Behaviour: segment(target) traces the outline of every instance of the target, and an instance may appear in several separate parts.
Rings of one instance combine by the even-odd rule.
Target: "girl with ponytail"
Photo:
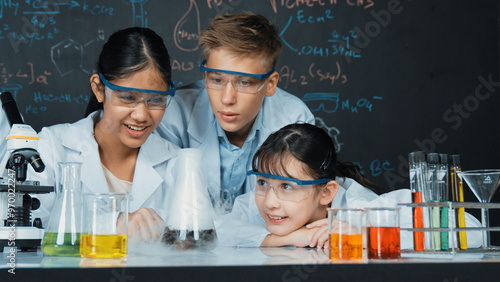
[[[325,131],[313,124],[297,123],[285,126],[268,137],[253,157],[252,168],[248,173],[247,181],[256,187],[253,191],[238,197],[235,202],[232,212],[219,218],[215,222],[220,244],[245,247],[293,245],[299,247],[309,247],[328,248],[328,232],[327,209],[333,207],[365,208],[370,207],[392,207],[400,203],[411,203],[411,194],[409,189],[402,189],[383,194],[383,189],[362,176],[357,167],[351,163],[344,163],[337,160],[333,141]],[[412,227],[411,208],[401,208],[401,227]],[[401,248],[411,248],[413,244],[410,232],[401,232]],[[347,224],[337,220],[336,224]]]

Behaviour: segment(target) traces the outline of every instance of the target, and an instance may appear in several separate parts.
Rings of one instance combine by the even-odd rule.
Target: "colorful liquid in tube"
[[[424,228],[423,215],[423,208],[421,207],[414,207],[413,210],[413,227],[416,228]],[[425,241],[424,232],[415,231],[414,234],[414,250],[417,251],[423,251],[425,247]],[[421,203],[422,201],[422,192],[412,192],[412,202],[415,203]]]
[[[412,203],[423,203],[422,193],[419,182],[421,178],[419,175],[419,171],[417,165],[417,158],[415,152],[411,152],[409,155],[409,167],[410,187],[412,195]],[[415,207],[412,209],[413,213],[413,228],[424,228],[423,215],[423,207]],[[423,251],[425,248],[425,236],[424,232],[416,231],[414,233],[414,251]]]
[[[464,202],[464,198],[463,187],[462,179],[458,176],[457,172],[461,171],[460,156],[458,155],[451,155],[451,164],[450,171],[452,194],[452,200],[455,202]],[[459,228],[465,228],[465,210],[462,206],[461,208],[455,208],[455,212],[456,226]],[[468,248],[467,243],[467,238],[466,231],[458,231],[458,248],[462,250],[466,250]]]
[[[444,202],[448,201],[448,154],[440,154],[440,163],[438,169],[438,177],[439,201]],[[448,213],[449,207],[440,207],[440,228],[448,228],[449,226],[448,220],[449,216]],[[447,231],[443,231],[441,234],[441,250],[448,250],[449,246],[449,235]]]
[[[428,198],[426,202],[438,202],[440,198],[439,196],[438,177],[438,167],[439,157],[437,153],[429,153],[427,156],[427,160],[428,164],[427,169],[427,182],[426,193]],[[432,228],[440,228],[440,207],[430,207],[430,223]],[[431,248],[434,250],[441,250],[441,241],[440,232],[432,231],[431,234]]]

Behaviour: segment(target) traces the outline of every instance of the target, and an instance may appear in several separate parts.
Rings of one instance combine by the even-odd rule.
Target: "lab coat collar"
[[[101,186],[107,181],[102,169],[96,169],[96,167],[101,167],[100,157],[99,156],[97,143],[94,137],[94,118],[98,118],[101,112],[98,111],[91,114],[86,118],[79,121],[73,126],[68,127],[65,137],[61,140],[61,145],[69,149],[80,152],[80,155],[78,161],[82,163],[81,172],[81,180],[84,186],[92,193],[101,193],[104,191],[108,191],[107,186],[105,190]],[[82,192],[90,192],[84,190]],[[79,140],[76,143],[75,140]]]
[[[132,211],[139,209],[143,204],[162,184],[164,180],[163,176],[159,174],[155,168],[158,165],[165,162],[173,157],[173,153],[177,147],[153,133],[148,138],[145,143],[141,146],[137,160],[131,192],[131,200],[128,208]],[[164,175],[167,171],[163,171]]]
[[[137,210],[163,182],[163,177],[155,170],[155,166],[167,161],[174,156],[173,152],[176,152],[176,146],[156,135],[156,133],[152,133],[141,147],[139,153],[137,160],[131,193],[131,199],[129,207],[131,211]],[[71,150],[80,151],[80,162],[82,162],[82,183],[93,193],[100,193],[110,190],[102,188],[103,183],[107,183],[104,173],[102,169],[94,169],[97,167],[101,167],[101,163],[98,151],[98,146],[94,136],[94,118],[101,112],[95,112],[77,123],[82,123],[82,126],[69,127],[66,135],[61,144]]]
[[[188,126],[187,130],[189,135],[195,140],[200,143],[203,143],[206,138],[210,135],[210,133],[215,131],[215,127],[216,120],[211,107],[206,105],[210,105],[207,91],[204,87],[202,91],[196,100],[190,117]]]
[[[217,130],[217,121],[210,106],[207,90],[204,87],[202,81],[200,85],[203,89],[196,99],[189,121],[187,129],[191,142],[190,147],[199,148],[203,150],[203,163],[213,164],[206,168],[206,174],[209,192],[213,200],[218,200],[220,196],[221,177],[220,164],[220,154]],[[274,124],[269,125],[264,124],[264,113],[268,113],[267,115],[281,121],[281,117],[275,117],[269,108],[273,105],[269,100],[267,96],[256,120],[257,126],[253,126],[259,129],[260,133],[255,137],[262,136],[267,136],[273,132],[272,128],[275,128]],[[257,140],[259,146],[264,140]],[[269,119],[265,122],[275,122]]]

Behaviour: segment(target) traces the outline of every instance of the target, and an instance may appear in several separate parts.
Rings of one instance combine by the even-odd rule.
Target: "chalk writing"
[[[90,15],[95,15],[106,14],[112,16],[113,14],[114,8],[112,7],[107,7],[106,5],[102,5],[96,4],[92,6],[87,4],[87,1],[84,1],[84,3],[82,6],[82,11],[84,12],[92,14]]]
[[[190,0],[190,5],[187,11],[180,19],[177,23],[174,29],[174,42],[177,47],[178,48],[183,51],[195,51],[199,48],[198,46],[198,42],[200,31],[200,24],[199,11],[196,3],[194,0]]]
[[[31,17],[31,20],[30,20],[34,27],[45,28],[46,25],[55,25],[56,23],[54,17],[44,17],[37,15],[35,15]]]
[[[47,107],[45,106],[36,107],[31,105],[27,105],[26,104],[24,113],[27,114],[39,114],[39,113],[47,111]]]
[[[18,10],[19,6],[19,3],[11,0],[1,0],[0,3],[0,19],[2,19],[4,14],[4,9],[14,9],[13,15],[17,15]]]
[[[71,103],[73,102],[79,104],[87,104],[89,101],[89,95],[86,95],[80,94],[76,96],[73,95],[73,96],[69,93],[59,94],[47,93],[49,94],[44,94],[40,92],[34,92],[34,96],[33,101],[36,103],[46,102],[67,103]]]
[[[311,80],[323,82],[321,81],[331,82],[328,84],[333,85],[336,83],[344,84],[348,82],[347,74],[342,74],[342,70],[339,62],[335,62],[334,67],[335,65],[335,70],[324,70],[320,68],[317,68],[314,62],[309,65],[307,74],[299,74],[296,78],[295,70],[286,65],[282,66],[280,70],[280,82],[284,82],[284,85],[280,85],[285,89],[291,84],[297,83],[297,82],[301,85],[307,85]]]
[[[331,33],[331,38],[327,39],[324,46],[319,45],[318,43],[312,44],[303,44],[299,47],[296,47],[285,38],[285,34],[290,27],[294,17],[290,15],[288,22],[281,32],[280,35],[284,44],[290,49],[298,54],[298,55],[327,57],[334,56],[342,56],[352,58],[361,58],[360,50],[357,48],[351,48],[350,42],[357,37],[356,31],[353,29],[349,30],[346,35],[339,34],[335,28]],[[330,10],[325,10],[325,15],[319,16],[305,16],[302,9],[297,12],[296,20],[301,24],[324,23],[328,20],[333,20],[334,18]]]
[[[230,0],[226,1],[220,0],[207,0],[207,4],[210,9],[214,8],[217,14],[224,14],[229,13],[235,10],[237,6],[244,2],[243,0]],[[214,6],[211,6],[213,2]]]
[[[147,11],[145,11],[144,6],[144,4],[149,0],[131,0],[133,14],[133,18],[132,25],[135,26],[148,27],[148,22]]]
[[[3,92],[11,92],[14,99],[15,101],[18,93],[18,92],[22,87],[20,84],[12,83],[8,83],[0,86],[0,91]]]
[[[318,77],[320,81],[327,80],[331,81],[331,85],[334,85],[336,81],[338,81],[342,84],[345,84],[347,81],[347,76],[343,74],[342,73],[341,68],[339,62],[335,62],[336,69],[336,73],[332,73],[329,71],[324,72],[324,71],[318,68],[314,68],[315,64],[314,62],[310,65],[309,69],[309,73],[310,77],[314,78]]]
[[[382,160],[376,159],[369,163],[367,167],[368,170],[365,169],[366,166],[362,164],[359,162],[352,162],[360,168],[360,173],[363,175],[370,175],[374,177],[378,176],[387,171],[394,171],[395,169],[387,159]]]
[[[29,104],[24,106],[24,114],[39,114],[48,111],[47,103],[63,104],[72,103],[85,105],[88,104],[90,98],[88,94],[76,94],[78,95],[68,93],[58,94],[50,93],[46,94],[38,91],[33,93],[33,101],[35,105]],[[37,105],[35,104],[43,103],[43,105]]]
[[[11,79],[15,78],[23,80],[29,84],[38,83],[44,84],[48,84],[47,78],[53,74],[47,70],[42,70],[40,71],[35,69],[33,62],[28,62],[25,64],[29,67],[26,69],[20,69],[10,70],[3,64],[5,63],[0,63],[0,83],[4,84],[8,84]]]
[[[307,23],[313,23],[311,24],[322,22],[326,22],[326,21],[334,19],[334,17],[331,10],[327,9],[326,11],[325,9],[324,14],[323,14],[319,16],[315,14],[316,15],[304,15],[304,10],[299,10],[296,17],[297,21],[302,24]]]
[[[341,104],[340,109],[344,111],[349,111],[353,113],[357,113],[361,109],[365,109],[369,111],[367,112],[372,112],[373,108],[373,102],[366,98],[360,98],[351,103],[349,99],[346,99],[341,101],[339,97],[339,93],[306,93],[302,99],[306,104],[312,112],[321,111],[328,113],[335,113],[339,108],[339,104]],[[372,99],[375,100],[383,100],[382,97],[377,96],[373,96]]]
[[[172,62],[172,70],[185,71],[189,71],[193,69],[194,69],[195,64],[192,61],[186,62],[183,61],[181,62],[175,59],[173,59]]]
[[[311,8],[317,6],[324,6],[328,5],[330,6],[340,4],[342,3],[352,7],[359,7],[365,9],[372,8],[375,4],[375,0],[270,0],[271,6],[274,13],[278,13],[278,7],[282,7],[288,9],[292,9],[300,7],[304,7]]]

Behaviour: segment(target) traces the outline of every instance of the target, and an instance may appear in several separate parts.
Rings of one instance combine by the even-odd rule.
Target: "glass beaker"
[[[215,214],[202,173],[201,164],[202,151],[200,149],[188,148],[179,150],[178,156],[179,160],[177,177],[174,195],[170,202],[169,213],[166,223],[167,226],[162,237],[162,242],[168,245],[172,245],[181,250],[196,248],[208,250],[214,248],[218,242],[213,220]]]
[[[367,208],[365,211],[365,219],[364,221],[367,227],[367,239],[368,259],[399,259],[401,254],[400,241],[400,231],[399,208],[391,208],[385,207],[383,208]]]
[[[80,242],[80,237],[82,225],[82,213],[81,209],[82,205],[81,184],[81,163],[75,162],[59,162],[60,179],[57,185],[58,189],[55,203],[52,209],[41,246],[42,250],[46,255],[53,256],[79,256]]]
[[[328,208],[328,225],[329,239],[329,256],[330,260],[361,260],[363,256],[362,219],[363,211],[362,209],[338,208]]]
[[[121,258],[126,256],[127,252],[128,208],[129,194],[125,193],[104,193],[100,194],[83,194],[84,202],[84,221],[81,239],[80,255],[85,258]]]

